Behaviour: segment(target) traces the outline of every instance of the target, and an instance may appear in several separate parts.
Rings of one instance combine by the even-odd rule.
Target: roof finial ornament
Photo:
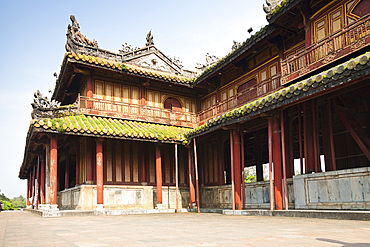
[[[76,41],[83,44],[88,45],[93,47],[98,48],[98,44],[96,40],[91,41],[81,34],[79,28],[80,30],[80,26],[76,19],[74,15],[70,15],[70,19],[72,23],[72,25],[69,24],[68,27],[68,33],[71,33],[72,38]],[[68,34],[67,35],[68,37]]]
[[[150,30],[146,37],[146,42],[147,40],[146,46],[149,46],[154,45],[153,34],[152,36],[151,30]]]
[[[266,14],[270,14],[270,12],[282,1],[280,0],[264,0],[266,1],[266,5],[267,5],[266,7],[263,3],[263,9]]]

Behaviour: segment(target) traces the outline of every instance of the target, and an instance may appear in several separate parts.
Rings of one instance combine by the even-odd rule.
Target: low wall
[[[359,168],[326,172],[322,173],[309,174],[293,176],[294,186],[295,207],[298,209],[345,209],[366,210],[370,210],[370,167]]]
[[[153,209],[156,205],[156,188],[152,186],[122,186],[104,185],[104,208],[108,210],[123,209]],[[91,210],[95,209],[97,202],[97,196],[96,185],[78,185],[78,186],[58,192],[58,207],[63,210],[67,209],[82,210]],[[175,187],[162,187],[163,199],[163,206],[166,208],[176,208],[176,191]],[[179,191],[179,207],[187,207],[189,199],[188,198],[188,189],[182,187]]]
[[[216,186],[200,187],[200,204],[201,208],[215,208],[230,209],[232,206],[232,202],[231,185],[224,185],[220,186]],[[270,209],[270,194],[269,181],[259,182],[249,183],[245,184],[245,209]],[[294,196],[293,179],[287,179],[288,198],[289,204],[289,208],[294,208]]]

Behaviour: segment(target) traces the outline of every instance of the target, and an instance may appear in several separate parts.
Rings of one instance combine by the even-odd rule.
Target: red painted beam
[[[161,154],[160,147],[157,143],[155,146],[156,154],[156,177],[157,195],[157,204],[162,204],[163,200],[162,199],[162,175],[161,158]]]
[[[57,136],[53,135],[52,135],[50,139],[50,204],[53,205],[57,204],[57,170],[58,172],[57,163]]]
[[[354,129],[344,116],[335,102],[334,102],[333,106],[336,113],[351,135],[360,148],[363,152],[369,161],[370,161],[370,152],[369,150],[358,135]]]
[[[99,139],[96,143],[96,175],[97,195],[97,204],[104,204],[103,191],[103,154],[102,141],[100,140]]]

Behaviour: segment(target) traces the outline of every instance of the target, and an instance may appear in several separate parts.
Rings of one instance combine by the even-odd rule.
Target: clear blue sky
[[[253,27],[254,33],[267,23],[262,7],[264,0],[250,0],[220,1],[216,0],[160,1],[89,1],[31,1],[0,1],[0,109],[1,113],[0,124],[0,191],[10,197],[26,195],[26,181],[18,178],[19,169],[23,160],[26,137],[31,117],[33,94],[37,89],[46,94],[48,89],[53,89],[55,85],[54,71],[59,74],[61,64],[65,51],[66,33],[67,27],[70,23],[69,16],[73,13],[79,23],[81,33],[91,40],[96,38],[100,48],[117,52],[121,48],[121,44],[126,42],[135,47],[144,47],[147,32],[151,30],[154,37],[154,43],[164,54],[179,57],[187,69],[193,70],[196,63],[204,63],[206,52],[221,58],[231,51],[233,40],[244,41],[249,37],[248,28]]]

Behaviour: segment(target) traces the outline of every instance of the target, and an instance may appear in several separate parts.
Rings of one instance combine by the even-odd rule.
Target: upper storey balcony
[[[116,118],[120,118],[134,120],[156,123],[172,125],[186,127],[197,127],[198,119],[195,113],[176,110],[173,110],[156,107],[145,105],[136,104],[120,102],[109,100],[93,98],[79,95],[77,102],[81,113],[91,115],[104,116]]]
[[[199,125],[204,124],[208,120],[215,117],[219,116],[233,109],[241,106],[252,101],[271,93],[280,89],[281,85],[280,79],[281,80],[280,74],[276,74],[276,75],[263,81],[245,89],[230,97],[225,100],[219,102],[215,105],[209,108],[202,111],[198,114],[199,121]]]
[[[281,61],[281,66],[282,76],[281,81],[282,85],[286,84],[311,72],[321,67],[331,63],[345,56],[363,48],[370,44],[370,15],[368,15],[345,27],[341,30],[327,37],[319,42],[314,44],[298,53]]]

